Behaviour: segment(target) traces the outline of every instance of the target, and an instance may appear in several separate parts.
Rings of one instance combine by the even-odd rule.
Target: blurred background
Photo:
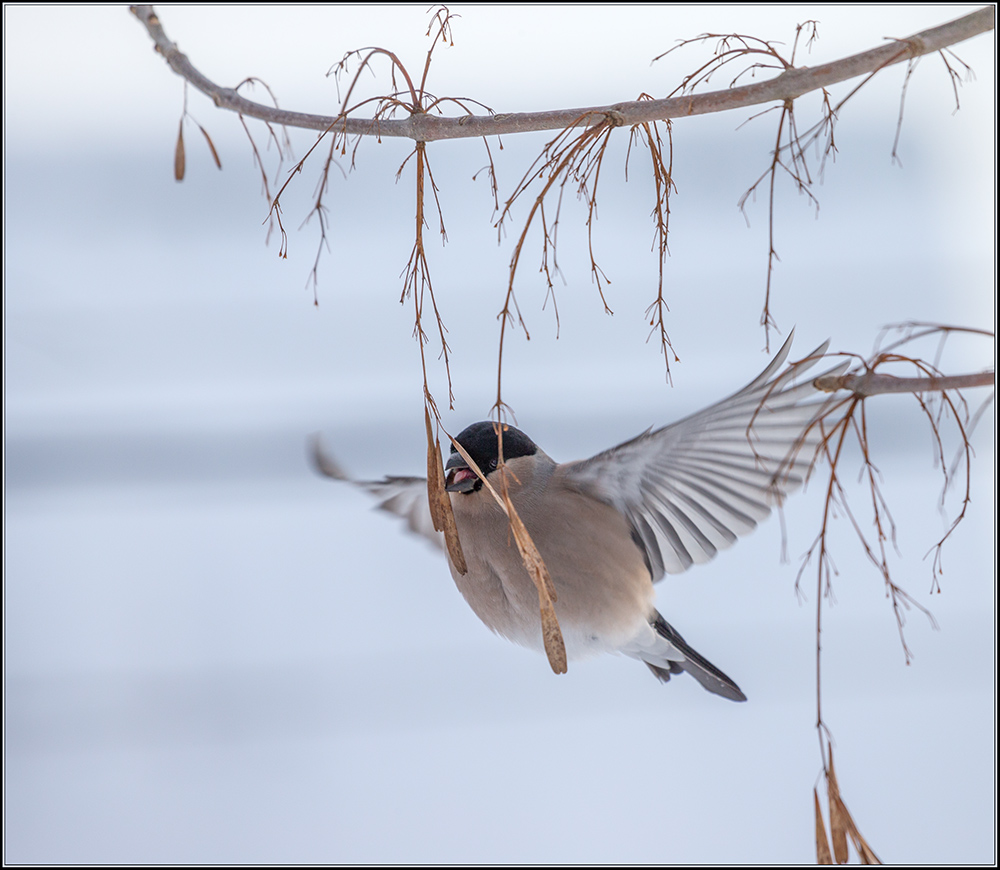
[[[819,525],[822,486],[812,485],[776,519],[712,563],[660,584],[658,606],[691,644],[739,682],[751,701],[731,705],[683,678],[660,687],[637,662],[612,657],[576,664],[557,679],[542,658],[493,637],[464,605],[440,556],[352,489],[315,476],[306,457],[312,432],[358,477],[424,473],[421,376],[410,305],[398,302],[413,235],[413,164],[394,177],[412,146],[402,141],[365,142],[331,179],[329,244],[319,263],[318,306],[308,281],[319,241],[316,223],[305,223],[319,167],[309,163],[284,204],[290,255],[279,258],[251,149],[239,120],[190,90],[187,109],[212,136],[224,168],[218,172],[196,126],[186,124],[187,179],[173,181],[173,152],[185,91],[126,7],[5,6],[5,858],[9,863],[808,862],[814,859],[812,787],[822,782],[815,722],[815,568],[795,575]],[[872,401],[868,423],[897,535],[892,576],[935,615],[939,631],[915,608],[907,614],[908,667],[883,585],[843,518],[836,529],[834,599],[823,602],[823,716],[833,732],[841,790],[860,828],[884,861],[933,863],[995,861],[995,644],[993,407],[975,432],[969,513],[946,547],[940,594],[931,594],[931,548],[961,509],[962,483],[944,501],[929,428],[913,396]],[[611,148],[603,171],[594,251],[608,278],[609,318],[589,277],[583,207],[567,194],[559,230],[558,331],[533,247],[524,253],[517,293],[532,339],[516,334],[505,358],[505,395],[522,427],[558,461],[581,458],[711,403],[748,382],[766,363],[761,316],[768,252],[766,195],[738,211],[737,199],[767,168],[778,114],[749,111],[675,122],[668,287],[673,387],[643,313],[657,291],[647,151],[636,149],[624,181],[625,135]],[[829,336],[833,350],[869,354],[883,325],[914,320],[992,329],[995,317],[995,78],[992,34],[953,48],[974,72],[955,94],[940,56],[921,60],[907,88],[897,166],[891,160],[905,67],[883,71],[843,108],[814,206],[785,179],[778,180],[772,312],[801,357]],[[500,112],[597,105],[668,93],[709,55],[697,45],[649,64],[680,38],[734,31],[792,43],[797,22],[819,19],[821,40],[796,63],[817,65],[959,17],[976,6],[458,6],[453,43],[434,54],[430,90],[474,98]],[[380,44],[419,71],[428,45],[424,5],[380,7],[164,6],[165,31],[206,75],[226,86],[259,75],[287,109],[335,114],[339,97],[327,70],[352,48]],[[444,415],[450,432],[487,416],[495,395],[497,320],[517,225],[498,241],[481,140],[429,146],[449,240],[438,245],[433,217],[429,260],[452,351],[455,408]],[[552,134],[491,141],[502,201]],[[958,338],[945,345],[940,368],[958,374],[992,365],[991,341]],[[248,123],[273,180],[278,158],[260,124]],[[817,118],[818,97],[795,104],[800,129]],[[447,406],[443,366],[433,363],[431,387]],[[292,130],[293,153],[302,157],[314,136]],[[858,523],[869,529],[863,490],[856,490]],[[959,444],[947,425],[948,462]]]

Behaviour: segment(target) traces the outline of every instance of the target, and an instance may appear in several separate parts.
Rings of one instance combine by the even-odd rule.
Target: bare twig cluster
[[[838,863],[847,862],[845,831],[849,833],[862,863],[880,863],[856,827],[841,798],[834,771],[830,731],[822,714],[822,603],[832,597],[835,568],[830,547],[834,518],[846,517],[862,549],[883,580],[886,597],[890,602],[907,665],[913,659],[904,634],[907,612],[911,607],[923,612],[936,628],[933,615],[892,577],[889,548],[896,549],[896,526],[881,485],[881,473],[875,463],[866,414],[866,400],[875,395],[901,392],[912,393],[931,430],[935,461],[942,473],[941,505],[951,485],[960,480],[961,506],[943,536],[930,548],[933,553],[931,591],[939,591],[943,547],[966,515],[970,497],[972,448],[968,437],[983,409],[972,416],[960,389],[994,385],[993,371],[948,377],[943,376],[935,365],[898,352],[905,344],[930,336],[940,336],[942,341],[956,333],[974,334],[993,339],[991,331],[911,323],[897,328],[903,335],[866,361],[852,354],[842,355],[860,361],[860,371],[817,378],[813,385],[837,395],[814,425],[819,428],[820,444],[817,454],[825,473],[823,518],[819,532],[803,558],[796,581],[797,590],[807,567],[816,560],[816,723],[829,797],[834,860]],[[848,444],[856,443],[861,455],[861,480],[867,493],[868,522],[862,522],[853,507],[841,479]],[[818,863],[832,863],[817,796],[816,801],[817,847]],[[946,461],[945,428],[949,423],[956,430],[959,442],[958,457],[950,468]],[[916,377],[900,378],[879,369],[902,365],[916,372]]]
[[[542,237],[540,270],[546,278],[548,298],[552,300],[558,329],[558,307],[555,295],[553,279],[559,272],[557,256],[557,233],[566,187],[571,186],[587,208],[586,224],[591,277],[596,285],[605,311],[612,314],[601,285],[609,281],[595,258],[593,239],[599,181],[607,147],[614,129],[622,124],[618,114],[611,112],[596,117],[581,117],[578,122],[566,128],[547,144],[519,181],[500,213],[496,226],[501,237],[506,220],[512,219],[512,206],[540,181],[541,188],[535,196],[513,250],[510,262],[506,295],[499,315],[500,331],[498,347],[497,394],[494,411],[500,418],[508,409],[502,398],[502,368],[505,334],[514,317],[526,336],[530,336],[516,299],[514,284],[524,245],[531,228],[537,221]],[[662,246],[665,256],[668,198],[672,183],[660,150],[661,138],[655,124],[644,126],[646,141],[654,152],[653,160],[657,199],[654,211],[660,219]],[[547,197],[555,192],[555,204],[546,211]],[[576,132],[577,126],[585,126],[581,132]]]
[[[908,67],[901,90],[900,106],[892,155],[893,162],[899,162],[898,149],[906,93],[918,56],[911,52],[924,46],[920,35],[894,42],[895,50],[885,54],[843,98],[835,103],[825,85],[820,87],[821,103],[819,120],[802,131],[795,115],[795,96],[785,96],[778,104],[760,112],[745,123],[775,111],[779,113],[771,160],[763,173],[741,196],[738,205],[749,223],[746,207],[766,182],[768,207],[768,250],[764,299],[760,322],[765,331],[765,346],[769,348],[770,331],[778,327],[772,311],[772,280],[778,257],[774,227],[776,182],[780,175],[787,177],[818,213],[819,201],[814,191],[827,159],[836,155],[835,126],[844,106],[883,69],[908,59]],[[735,66],[730,90],[744,77],[755,77],[760,71],[781,70],[781,75],[797,73],[796,55],[803,40],[807,51],[818,38],[817,21],[810,20],[798,25],[790,54],[786,59],[773,42],[742,34],[704,34],[697,38],[683,40],[655,60],[683,48],[715,41],[713,56],[685,78],[673,93],[691,93],[725,68]],[[939,53],[947,69],[955,96],[956,110],[959,104],[958,88],[963,79],[953,64],[964,67],[967,76],[972,70],[951,52],[942,48]],[[811,170],[810,151],[816,149],[819,167]]]
[[[990,331],[925,324],[905,324],[898,328],[904,335],[866,361],[852,354],[844,355],[860,362],[860,372],[818,378],[814,383],[821,390],[848,394],[834,401],[823,418],[815,423],[822,431],[821,456],[829,472],[824,488],[824,514],[821,529],[805,556],[796,585],[814,556],[817,564],[817,599],[831,596],[834,568],[830,558],[829,537],[834,516],[847,517],[866,555],[883,578],[887,597],[891,601],[907,663],[912,656],[904,638],[905,612],[911,605],[928,612],[892,580],[888,548],[896,546],[896,527],[881,486],[881,474],[873,458],[866,411],[866,400],[872,396],[890,393],[912,394],[931,431],[935,463],[942,473],[941,505],[950,487],[961,481],[961,507],[946,531],[928,552],[933,554],[931,591],[939,591],[943,547],[965,516],[970,498],[972,450],[969,437],[974,418],[960,389],[993,385],[995,376],[992,371],[945,377],[934,364],[897,352],[905,345],[932,335],[946,338],[957,333],[994,337]],[[867,490],[871,517],[870,524],[861,523],[851,507],[839,474],[848,443],[856,443],[862,462],[861,478]],[[959,440],[958,460],[949,466],[946,457],[945,426],[954,426]],[[887,367],[909,367],[917,376],[904,379],[880,370]],[[867,524],[874,533],[864,532]]]
[[[669,382],[671,357],[677,361],[666,327],[666,315],[669,310],[664,293],[664,272],[669,251],[668,241],[670,208],[669,197],[676,189],[672,178],[673,160],[672,126],[670,121],[661,122],[643,122],[632,127],[630,132],[629,149],[626,158],[626,181],[632,145],[638,143],[644,145],[650,154],[654,199],[651,215],[654,225],[654,247],[658,256],[658,271],[657,294],[645,311],[645,316],[649,318],[650,338],[655,334],[658,338],[664,358]],[[667,139],[665,150],[663,139],[664,131]],[[640,98],[649,97],[644,94]]]
[[[682,80],[675,93],[691,93],[699,85],[708,83],[712,76],[731,64],[737,64],[737,69],[730,83],[731,90],[741,78],[755,76],[761,70],[793,71],[800,39],[805,33],[807,49],[817,38],[817,22],[811,20],[797,26],[791,54],[786,61],[773,42],[742,34],[705,34],[695,39],[682,40],[678,45],[656,58],[658,60],[674,51],[695,44],[700,45],[710,40],[715,40],[714,56]],[[764,303],[761,318],[765,331],[765,344],[769,347],[770,330],[778,327],[771,313],[771,283],[777,255],[774,237],[774,213],[775,187],[779,168],[793,180],[799,192],[805,194],[818,208],[818,202],[811,189],[813,180],[808,168],[803,142],[796,125],[793,98],[785,98],[779,106],[764,110],[760,115],[767,114],[776,108],[780,110],[775,143],[769,168],[740,198],[738,205],[746,216],[746,202],[756,195],[757,188],[767,179],[769,208],[768,235],[769,245]],[[822,88],[824,111],[821,126],[829,126],[830,134],[824,154],[829,153],[833,146],[832,126],[834,114],[829,108],[828,93]]]

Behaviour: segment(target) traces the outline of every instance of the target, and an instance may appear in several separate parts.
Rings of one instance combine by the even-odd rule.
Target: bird
[[[587,459],[558,464],[523,432],[509,424],[486,421],[471,424],[454,438],[492,486],[499,490],[501,473],[509,496],[544,561],[556,590],[554,607],[570,662],[610,652],[642,661],[662,684],[685,672],[709,692],[736,702],[747,697],[731,678],[695,650],[655,608],[654,583],[708,561],[750,532],[806,479],[821,436],[820,421],[833,400],[799,377],[826,353],[828,341],[802,361],[777,374],[790,351],[791,335],[761,374],[738,392],[675,423],[646,432]],[[464,574],[448,555],[453,581],[479,619],[494,632],[524,647],[544,651],[538,592],[514,541],[506,513],[454,443],[445,467],[445,483],[466,564]],[[432,525],[425,478],[388,476],[379,481],[353,481],[316,440],[313,459],[320,473],[358,485],[376,498],[381,509],[405,519],[410,530],[444,547],[443,535]],[[841,373],[846,363],[827,373]]]

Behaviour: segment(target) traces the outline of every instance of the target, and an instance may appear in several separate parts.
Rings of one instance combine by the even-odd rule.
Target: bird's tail
[[[671,676],[685,671],[693,677],[708,691],[734,701],[742,702],[748,700],[733,680],[688,645],[683,638],[659,613],[655,611],[655,617],[650,624],[657,634],[686,657],[683,661],[664,660],[663,665],[645,662],[656,677],[662,682],[668,682]]]

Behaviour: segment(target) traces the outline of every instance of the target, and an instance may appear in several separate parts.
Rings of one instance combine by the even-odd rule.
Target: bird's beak
[[[449,459],[446,465],[447,476],[445,490],[449,492],[469,493],[475,489],[479,483],[477,475],[472,471],[459,453],[455,453]]]

